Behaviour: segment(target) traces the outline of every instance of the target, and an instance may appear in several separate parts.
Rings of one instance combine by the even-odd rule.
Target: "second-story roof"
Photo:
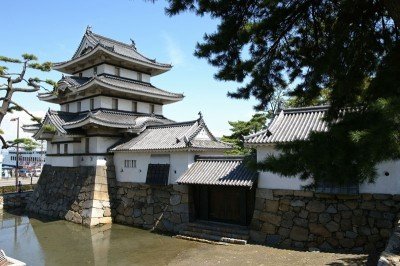
[[[168,123],[173,123],[173,121],[166,118],[164,116],[140,113],[127,112],[105,109],[95,109],[97,110],[74,113],[48,110],[43,122],[43,126],[35,133],[34,138],[39,139],[42,133],[46,131],[45,125],[52,125],[58,133],[65,135],[74,135],[76,132],[80,132],[82,127],[90,124],[100,126],[123,130],[123,132],[141,133],[148,125],[160,125]]]
[[[174,123],[147,127],[140,135],[122,143],[111,149],[111,151],[115,152],[124,151],[122,152],[137,151],[162,151],[185,150],[227,150],[233,148],[228,144],[220,141],[215,138],[208,129],[203,119],[199,118],[198,120],[178,123]]]
[[[181,100],[184,98],[184,94],[170,92],[158,88],[149,83],[129,79],[106,74],[102,74],[91,78],[83,77],[65,76],[58,82],[58,86],[52,93],[40,93],[38,96],[40,100],[46,101],[54,103],[59,103],[63,102],[63,97],[67,96],[76,95],[90,88],[102,89],[110,91],[114,96],[118,97],[119,94],[130,95],[130,97],[138,99],[143,99],[155,102],[159,102],[164,104],[176,102]]]
[[[328,125],[324,118],[329,107],[330,106],[317,106],[315,107],[293,108],[281,110],[278,115],[275,116],[267,129],[245,137],[244,139],[245,145],[249,146],[269,144],[289,142],[295,140],[304,140],[308,138],[310,133],[314,131],[320,132],[328,130]]]

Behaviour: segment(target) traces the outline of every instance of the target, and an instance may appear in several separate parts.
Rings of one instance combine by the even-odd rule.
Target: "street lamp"
[[[16,175],[15,173],[16,181],[16,189],[18,189],[19,181],[18,183],[19,175],[19,142],[17,142],[16,160]],[[9,121],[17,121],[17,140],[19,140],[19,117],[15,117],[17,118],[13,118]]]

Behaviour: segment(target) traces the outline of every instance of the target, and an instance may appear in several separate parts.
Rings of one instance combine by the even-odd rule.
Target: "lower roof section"
[[[245,187],[252,187],[258,176],[258,173],[247,168],[244,163],[243,157],[239,156],[198,156],[195,163],[177,180],[177,184],[202,185],[236,186]]]

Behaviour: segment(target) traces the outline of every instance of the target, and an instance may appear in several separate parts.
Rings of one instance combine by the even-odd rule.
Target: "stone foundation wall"
[[[400,207],[400,195],[369,194],[351,195],[342,195],[320,194],[309,191],[283,190],[257,189],[254,214],[251,224],[251,239],[256,242],[271,245],[275,245],[283,247],[310,248],[317,248],[322,250],[363,251],[369,252],[381,249],[383,250],[399,217]]]
[[[7,209],[24,208],[27,204],[28,201],[32,194],[32,191],[25,191],[27,192],[15,193],[8,193],[0,195],[0,209]]]
[[[183,224],[189,222],[189,202],[188,187],[183,185],[153,186],[142,184],[117,182],[117,188],[113,206],[113,215],[115,222],[125,224],[132,225],[154,230],[173,232],[178,232]]]
[[[28,211],[52,217],[62,218],[72,222],[89,226],[93,226],[99,224],[111,223],[111,209],[109,196],[110,192],[115,184],[115,171],[113,166],[92,166],[70,167],[54,167],[50,165],[45,165],[40,178],[31,198],[27,206]]]
[[[383,266],[400,265],[400,220],[399,220],[396,225],[385,249],[381,254],[378,264],[378,266]]]

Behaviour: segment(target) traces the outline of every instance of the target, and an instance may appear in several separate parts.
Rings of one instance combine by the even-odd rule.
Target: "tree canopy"
[[[358,182],[372,181],[377,177],[376,164],[382,161],[400,158],[399,130],[400,126],[400,46],[399,36],[400,16],[400,5],[399,1],[383,0],[351,0],[335,1],[289,0],[267,1],[245,0],[234,1],[226,0],[217,1],[177,0],[169,0],[169,6],[166,11],[168,15],[175,15],[188,10],[200,16],[207,15],[219,20],[219,24],[215,32],[205,34],[203,42],[197,44],[195,55],[206,60],[218,69],[215,76],[218,80],[239,82],[244,85],[229,93],[230,97],[241,99],[258,98],[257,110],[264,110],[268,105],[277,91],[281,90],[296,99],[296,105],[304,106],[314,104],[325,92],[329,97],[330,107],[326,119],[330,128],[328,132],[313,133],[308,140],[290,143],[276,146],[284,153],[276,157],[270,156],[260,167],[287,176],[298,174],[302,177],[341,182],[351,179]]]
[[[4,56],[0,56],[0,62],[5,63],[0,66],[0,81],[6,81],[2,85],[0,82],[0,92],[3,93],[0,98],[0,126],[7,113],[11,113],[15,111],[22,111],[28,114],[34,122],[41,123],[41,118],[34,115],[20,104],[13,100],[14,93],[30,93],[37,92],[42,89],[48,90],[41,84],[46,84],[54,87],[58,84],[50,79],[42,80],[36,77],[28,77],[26,72],[29,68],[47,72],[51,70],[52,64],[51,62],[38,63],[38,59],[35,55],[26,53],[21,55],[21,59]],[[2,143],[2,149],[7,148],[19,144],[23,145],[27,149],[34,149],[37,145],[35,142],[29,139],[17,139],[13,141],[7,141],[2,137],[3,132],[0,132],[0,140]],[[18,64],[22,66],[20,72],[16,73],[9,72],[7,65],[10,64]]]
[[[232,134],[227,136],[224,135],[221,140],[228,143],[233,144],[233,149],[230,151],[228,151],[228,154],[235,155],[248,155],[251,153],[251,149],[244,147],[244,136],[249,135],[266,128],[267,114],[263,113],[255,113],[249,121],[230,121],[228,122],[231,127]]]

